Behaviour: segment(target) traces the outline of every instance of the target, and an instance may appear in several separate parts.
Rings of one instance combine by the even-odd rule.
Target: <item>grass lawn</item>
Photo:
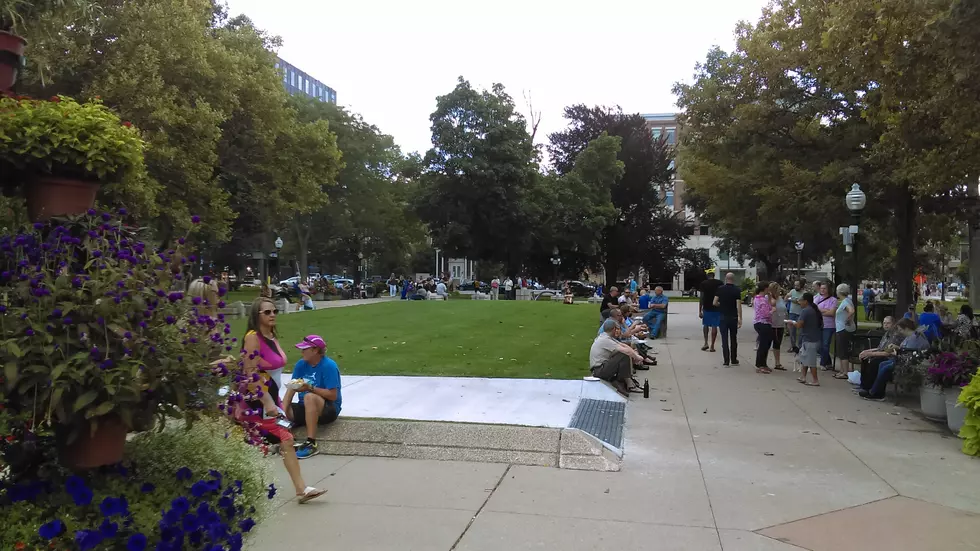
[[[599,326],[598,306],[594,305],[565,305],[551,302],[523,301],[431,301],[391,302],[370,305],[324,309],[312,312],[289,314],[277,318],[280,341],[287,353],[290,367],[301,357],[293,345],[309,334],[319,334],[328,341],[328,354],[337,361],[343,373],[349,375],[412,375],[574,379],[588,375],[588,353]],[[233,331],[239,338],[244,334],[245,320],[239,319],[232,322]]]
[[[251,303],[254,299],[258,297],[260,293],[260,289],[256,287],[254,288],[246,288],[235,291],[229,291],[223,299],[225,302],[229,304],[240,301],[247,305]]]

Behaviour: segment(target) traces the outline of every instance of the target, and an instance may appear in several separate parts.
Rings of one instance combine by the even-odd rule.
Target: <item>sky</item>
[[[739,20],[757,21],[767,0],[590,0],[495,0],[488,2],[433,0],[227,0],[232,15],[245,14],[260,28],[283,39],[279,56],[336,90],[339,103],[392,136],[406,154],[431,148],[430,115],[436,107],[436,97],[450,92],[461,75],[478,88],[488,88],[496,81],[504,85],[522,113],[529,114],[525,96],[529,94],[535,111],[542,115],[535,142],[546,143],[548,134],[566,127],[562,109],[569,104],[620,105],[626,112],[659,113],[676,111],[673,83],[691,81],[695,66],[715,44],[730,51],[734,44],[734,29]]]

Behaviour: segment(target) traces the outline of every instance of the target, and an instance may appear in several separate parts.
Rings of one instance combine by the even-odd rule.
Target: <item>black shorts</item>
[[[783,341],[785,331],[785,327],[773,327],[773,335],[772,348],[777,350],[780,348]]]
[[[326,425],[334,421],[338,418],[338,414],[334,406],[334,402],[326,401],[322,412],[318,420],[318,426]],[[305,426],[306,417],[305,416],[305,404],[301,403],[291,403],[293,417],[292,422],[294,427],[300,427]]]
[[[850,359],[851,332],[845,330],[836,332],[836,336],[835,357],[838,359]]]

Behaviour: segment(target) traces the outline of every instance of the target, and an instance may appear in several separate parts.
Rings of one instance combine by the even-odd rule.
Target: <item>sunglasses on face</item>
[[[261,311],[262,314],[267,316],[274,315],[278,315],[279,311],[278,309],[272,309],[270,310],[265,310]]]

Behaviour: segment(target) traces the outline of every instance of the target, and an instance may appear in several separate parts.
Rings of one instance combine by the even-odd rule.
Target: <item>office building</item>
[[[337,95],[335,90],[312,77],[307,73],[295,67],[281,58],[277,58],[276,69],[279,70],[282,76],[284,86],[290,94],[301,94],[326,102],[337,103]]]

